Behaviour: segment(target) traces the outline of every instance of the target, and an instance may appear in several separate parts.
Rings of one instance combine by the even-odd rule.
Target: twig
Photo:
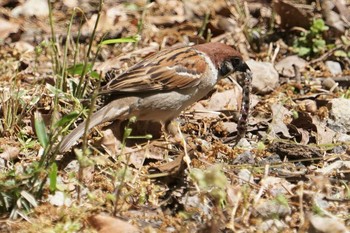
[[[322,61],[326,59],[333,54],[333,52],[342,47],[342,45],[337,45],[336,47],[328,51],[319,57],[315,59],[310,61],[309,64],[309,65]]]

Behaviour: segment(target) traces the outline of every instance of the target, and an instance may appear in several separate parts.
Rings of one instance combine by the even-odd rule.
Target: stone
[[[329,70],[332,74],[333,75],[337,75],[342,73],[342,69],[340,64],[338,62],[332,61],[326,61],[325,64]]]
[[[279,75],[271,63],[265,62],[261,62],[252,60],[248,60],[246,63],[250,68],[253,74],[252,87],[253,92],[260,94],[264,94],[271,93],[279,84]]]
[[[332,99],[329,103],[329,106],[331,119],[328,120],[329,125],[330,123],[330,128],[336,131],[336,132],[340,132],[345,133],[350,132],[350,99],[340,98],[334,98],[336,99]]]

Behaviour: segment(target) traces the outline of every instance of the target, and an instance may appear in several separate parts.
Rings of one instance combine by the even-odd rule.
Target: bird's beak
[[[238,68],[238,71],[243,72],[251,72],[251,71],[248,65],[243,61],[242,62]]]

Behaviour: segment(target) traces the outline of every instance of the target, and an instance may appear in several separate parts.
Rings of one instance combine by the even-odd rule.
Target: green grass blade
[[[57,188],[57,176],[58,168],[56,163],[53,163],[51,166],[49,176],[50,184],[49,188],[51,192],[55,192]]]
[[[36,132],[38,139],[40,143],[43,147],[44,148],[46,148],[48,144],[49,139],[47,134],[45,124],[42,117],[41,113],[37,112],[35,112],[34,117],[35,132]]]

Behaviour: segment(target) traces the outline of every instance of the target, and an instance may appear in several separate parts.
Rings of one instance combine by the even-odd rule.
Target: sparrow
[[[217,42],[212,42],[191,46],[165,49],[148,57],[131,67],[123,73],[113,78],[104,86],[99,90],[99,94],[113,96],[112,100],[92,115],[88,127],[84,121],[79,125],[64,138],[59,145],[58,151],[61,153],[70,149],[79,139],[85,131],[86,126],[88,130],[102,123],[119,119],[124,120],[134,116],[139,120],[161,122],[166,131],[174,118],[175,118],[186,108],[204,97],[212,90],[219,80],[227,77],[235,72],[245,72],[245,76],[243,86],[243,97],[241,109],[241,116],[238,122],[238,138],[244,137],[249,108],[249,97],[251,77],[250,69],[244,61],[240,53],[231,47],[225,44]]]

